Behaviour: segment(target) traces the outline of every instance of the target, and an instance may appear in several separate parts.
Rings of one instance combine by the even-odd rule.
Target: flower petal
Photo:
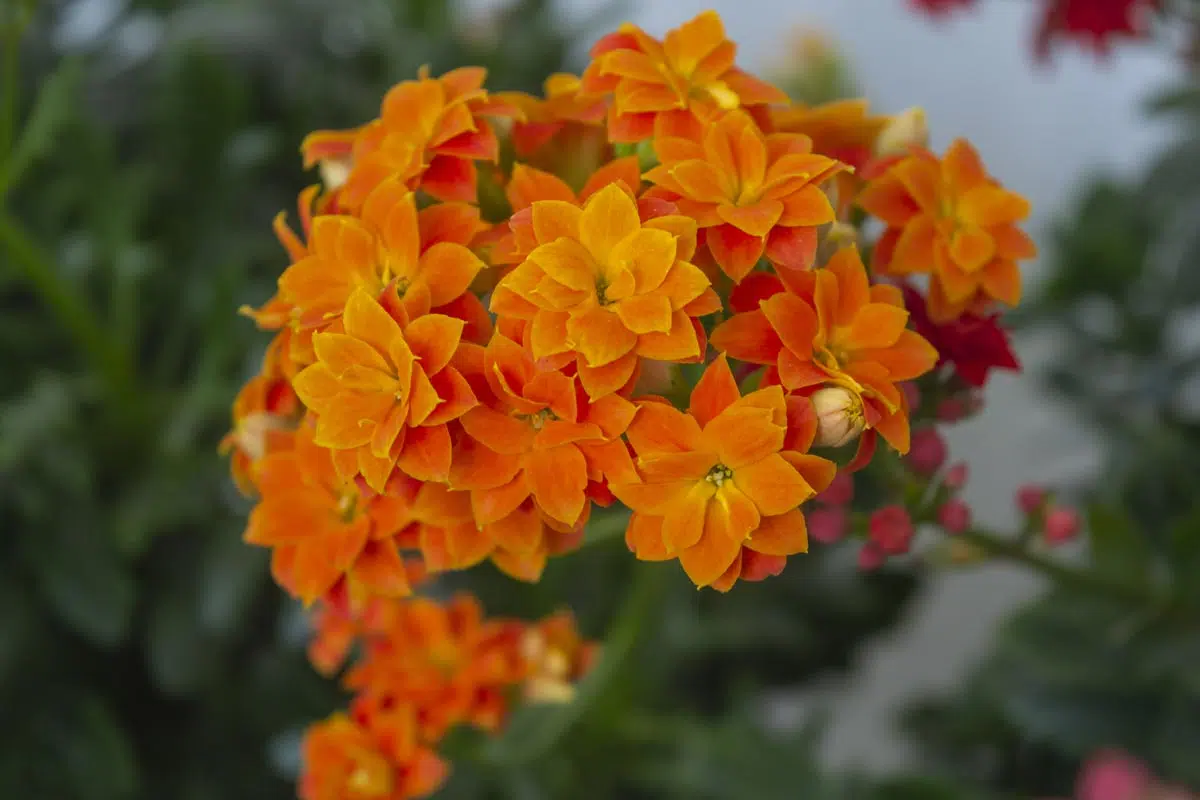
[[[701,480],[691,484],[686,492],[676,497],[672,503],[665,508],[662,529],[663,542],[668,552],[674,553],[694,546],[701,538],[705,530],[705,522],[708,504],[717,492],[716,485],[709,481]]]
[[[745,546],[758,553],[775,556],[787,556],[808,552],[808,541],[806,521],[803,513],[796,509],[774,516],[764,516],[757,527],[746,542]]]
[[[619,185],[610,184],[589,199],[579,219],[579,239],[598,262],[606,263],[612,250],[623,239],[641,227],[636,203]]]
[[[739,387],[725,356],[721,355],[708,366],[691,393],[688,413],[702,428],[727,408],[741,398]]]
[[[586,461],[577,447],[566,445],[548,450],[535,450],[528,455],[525,465],[525,474],[532,492],[540,508],[550,517],[568,526],[573,525],[579,520],[586,504],[587,470]]]
[[[596,307],[581,315],[571,318],[568,323],[568,331],[578,351],[589,366],[597,367],[606,365],[620,358],[631,351],[638,343],[638,336],[626,327],[617,314],[609,308]]]
[[[757,462],[735,469],[733,481],[755,505],[762,515],[782,514],[796,508],[813,494],[813,490],[787,461],[776,452]]]

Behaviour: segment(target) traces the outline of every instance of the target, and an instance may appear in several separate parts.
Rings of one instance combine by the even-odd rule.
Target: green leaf
[[[76,59],[65,59],[58,66],[40,85],[34,106],[7,162],[0,166],[0,196],[17,185],[26,172],[39,160],[50,152],[62,128],[75,114],[76,88],[82,74],[82,62]]]
[[[1154,554],[1147,538],[1123,510],[1102,504],[1097,504],[1090,507],[1087,512],[1090,550],[1094,568],[1099,572],[1133,585],[1144,586],[1151,580],[1154,563]]]
[[[1172,526],[1168,536],[1168,560],[1173,579],[1175,593],[1180,602],[1188,607],[1200,610],[1200,582],[1197,578],[1200,573],[1200,508],[1184,517]]]
[[[123,643],[129,633],[135,601],[136,587],[128,566],[96,527],[88,527],[80,520],[67,520],[65,529],[42,531],[40,536],[23,538],[28,558],[39,589],[55,614],[75,632],[99,647],[114,648]]]

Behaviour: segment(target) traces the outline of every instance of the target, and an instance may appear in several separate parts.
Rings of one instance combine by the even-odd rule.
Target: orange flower
[[[632,24],[624,24],[618,32],[601,39],[592,49],[592,62],[583,75],[583,92],[590,94],[614,94],[608,121],[609,135],[612,142],[635,142],[652,137],[659,117],[665,122],[694,119],[704,123],[710,122],[724,111],[787,101],[786,93],[734,66],[736,46],[727,39],[720,16],[708,10],[671,32],[660,42]]]
[[[451,488],[470,491],[476,524],[486,527],[507,518],[531,497],[545,517],[573,531],[586,520],[589,484],[603,481],[607,473],[622,467],[621,456],[629,460],[620,439],[634,414],[633,404],[616,394],[591,402],[579,391],[576,379],[558,371],[537,371],[531,353],[498,332],[485,350],[464,344],[464,361],[468,353],[476,363],[474,370],[476,392],[487,399],[463,415],[460,421],[465,435],[456,445],[449,481]]]
[[[598,646],[581,638],[573,616],[568,610],[550,616],[526,629],[520,644],[522,656],[527,666],[528,675],[524,683],[524,694],[527,701],[545,703],[566,703],[574,699],[575,685],[593,666],[599,653]]]
[[[738,112],[727,114],[706,128],[700,140],[663,135],[654,142],[661,163],[645,176],[705,231],[705,240],[717,264],[735,281],[740,281],[752,270],[764,253],[778,266],[798,271],[811,268],[817,247],[817,226],[834,221],[834,209],[820,184],[846,167],[829,157],[812,153],[810,140],[806,136],[787,134],[765,135],[748,115]]]
[[[294,307],[293,317],[300,326],[320,326],[340,316],[353,291],[361,288],[376,296],[388,285],[394,286],[412,318],[460,299],[484,264],[466,247],[485,227],[476,208],[459,203],[437,205],[417,212],[414,195],[397,179],[386,179],[367,198],[359,218],[343,215],[318,216],[312,224],[308,255],[293,263],[279,278],[280,296]]]
[[[416,80],[403,82],[392,88],[384,98],[379,118],[363,127],[355,139],[352,168],[339,195],[340,203],[355,209],[379,183],[393,176],[440,200],[474,203],[477,199],[477,161],[499,161],[499,143],[487,117],[520,118],[520,111],[502,98],[489,96],[483,87],[487,70],[477,67],[458,68],[434,79],[426,68],[422,68]]]
[[[239,489],[246,495],[253,494],[253,465],[269,453],[291,448],[292,434],[301,411],[298,400],[281,367],[280,348],[274,345],[269,347],[260,373],[249,380],[235,398],[232,411],[233,429],[222,439],[218,452],[231,455],[231,473]]]
[[[935,322],[949,322],[968,310],[983,313],[996,301],[1012,306],[1021,300],[1021,280],[1016,261],[1036,256],[1036,246],[1016,224],[1027,217],[1031,208],[1024,198],[1003,188],[987,174],[975,150],[961,138],[952,144],[942,159],[923,149],[914,149],[912,155],[899,161],[864,189],[858,203],[889,226],[874,251],[873,268],[884,274],[932,273],[928,309]]]
[[[531,321],[530,338],[534,358],[543,359],[576,353],[580,379],[592,398],[616,391],[632,377],[639,356],[666,361],[696,361],[704,356],[703,331],[694,317],[714,311],[720,306],[706,276],[689,261],[695,250],[695,222],[683,216],[667,216],[641,222],[636,201],[615,183],[593,194],[582,209],[566,201],[539,201],[532,204],[531,219],[538,245],[525,260],[499,283],[490,306],[496,314]]]
[[[519,92],[497,93],[495,97],[505,100],[520,110],[524,118],[514,121],[512,133],[513,145],[518,158],[528,159],[568,126],[591,128],[603,124],[607,106],[603,99],[581,93],[582,84],[579,77],[568,73],[554,73],[543,84],[543,99]]]
[[[356,482],[343,479],[335,469],[329,451],[314,444],[310,425],[304,424],[297,430],[292,449],[264,455],[255,472],[255,484],[261,499],[251,512],[244,538],[248,543],[272,548],[272,572],[279,584],[308,604],[327,593],[343,576],[377,594],[402,595],[411,592],[403,562],[392,539],[405,522],[406,504],[400,499],[366,492]]]
[[[783,390],[777,385],[742,397],[724,356],[711,363],[692,393],[688,414],[662,402],[644,401],[626,435],[634,450],[639,481],[610,483],[613,494],[633,510],[626,537],[631,550],[643,561],[677,558],[696,586],[714,585],[736,565],[744,547],[771,556],[786,556],[807,550],[806,528],[799,506],[816,492],[805,475],[810,472],[827,473],[828,467],[813,468],[823,461],[785,448],[788,436],[788,407]]]
[[[418,480],[445,481],[450,469],[451,442],[447,424],[479,403],[470,386],[451,362],[459,345],[464,325],[463,321],[433,313],[410,320],[394,293],[384,296],[387,309],[364,289],[356,289],[347,303],[342,322],[344,332],[325,331],[312,337],[317,361],[295,377],[294,388],[305,405],[317,415],[315,443],[338,451],[338,468],[345,474],[360,473],[371,488],[382,493],[394,468]]]
[[[302,759],[303,769],[299,784],[299,797],[303,800],[405,800],[430,796],[444,783],[449,771],[448,765],[431,750],[417,742],[415,711],[407,706],[391,712],[386,739],[363,727],[341,713],[309,728],[304,738]]]
[[[757,293],[758,308],[734,315],[712,332],[714,346],[736,359],[772,367],[772,377],[788,390],[811,394],[826,386],[844,388],[852,405],[845,409],[850,425],[874,429],[902,454],[909,447],[909,429],[904,398],[896,383],[917,378],[934,367],[938,354],[924,338],[906,328],[908,318],[899,289],[884,285],[871,286],[856,248],[846,247],[836,253],[826,268],[789,276],[790,292],[776,279],[767,279],[747,287]],[[745,308],[750,303],[735,297],[735,307]]]
[[[857,169],[863,167],[872,156],[876,141],[889,122],[890,117],[869,115],[869,101],[863,99],[845,99],[814,106],[795,104],[772,109],[771,119],[775,131],[809,136],[814,152],[834,158]]]

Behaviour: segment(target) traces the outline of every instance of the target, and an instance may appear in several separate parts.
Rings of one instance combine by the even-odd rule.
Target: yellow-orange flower
[[[371,194],[361,208],[361,217],[326,215],[316,217],[312,223],[308,254],[291,265],[279,278],[280,297],[292,306],[295,323],[309,327],[324,325],[340,316],[354,290],[362,289],[376,296],[391,284],[413,318],[461,298],[484,265],[467,246],[485,228],[475,207],[458,203],[437,205],[417,212],[414,195],[397,179],[386,179]]]
[[[635,200],[618,185],[612,183],[590,197],[583,209],[566,201],[537,201],[530,212],[537,245],[525,261],[500,281],[490,307],[500,315],[531,321],[530,340],[534,358],[541,359],[578,352],[577,366],[584,386],[594,398],[617,390],[632,377],[639,356],[666,361],[696,361],[703,356],[703,331],[694,317],[714,311],[720,305],[705,274],[689,261],[695,250],[695,222],[683,216],[660,217],[642,223]]]
[[[606,111],[606,104],[602,98],[586,95],[581,92],[582,83],[580,77],[567,73],[554,73],[543,83],[543,97],[536,97],[520,92],[496,93],[495,97],[507,101],[521,111],[524,118],[515,121],[512,130],[512,140],[517,157],[528,159],[566,128],[573,127],[576,134],[582,133],[579,129],[602,126]]]
[[[487,117],[520,118],[520,111],[502,98],[489,95],[484,88],[486,69],[465,66],[433,79],[423,67],[416,80],[405,81],[392,88],[384,98],[379,118],[357,130],[352,155],[352,167],[339,193],[339,203],[355,209],[379,183],[394,176],[440,200],[475,203],[477,199],[477,161],[497,162],[500,144]]]
[[[448,765],[429,748],[418,741],[416,709],[403,705],[390,713],[385,729],[386,735],[374,732],[339,713],[308,728],[301,750],[303,769],[298,788],[300,800],[406,800],[430,796],[443,784],[449,772]]]
[[[1037,255],[1034,243],[1016,224],[1027,217],[1031,208],[1023,197],[1005,189],[990,177],[970,143],[957,139],[941,159],[926,150],[916,148],[910,156],[897,161],[863,190],[858,203],[889,226],[874,250],[872,268],[883,274],[931,273],[928,310],[935,322],[951,321],[967,311],[985,312],[996,301],[1012,306],[1020,302],[1021,282],[1017,261]]]
[[[291,449],[266,454],[255,468],[255,486],[261,499],[251,512],[244,538],[249,543],[272,548],[272,573],[279,584],[308,604],[325,595],[344,577],[378,595],[405,595],[411,591],[404,566],[392,538],[406,522],[406,504],[398,498],[377,495],[338,474],[329,451],[313,443],[311,425],[304,424],[296,431]]]
[[[834,210],[821,184],[846,166],[828,157],[811,152],[811,142],[806,136],[789,134],[764,135],[752,118],[741,112],[732,112],[707,127],[699,140],[675,136],[661,136],[654,141],[660,164],[645,175],[685,215],[694,219],[705,234],[705,241],[715,261],[734,281],[740,281],[752,270],[764,253],[779,268],[798,270],[811,268],[817,247],[817,226],[834,221]]]
[[[784,392],[778,385],[743,396],[723,355],[711,364],[695,388],[686,414],[663,402],[649,401],[642,404],[626,435],[636,454],[637,481],[610,483],[613,494],[633,510],[626,541],[640,560],[678,559],[696,586],[714,585],[736,565],[744,547],[767,555],[786,556],[807,550],[806,526],[798,507],[816,491],[805,476],[821,459],[785,449],[788,436],[788,409]]]
[[[253,469],[255,464],[267,454],[290,448],[292,444],[292,435],[301,411],[298,400],[280,363],[284,357],[279,346],[274,344],[268,348],[261,371],[244,385],[235,398],[232,411],[233,429],[221,440],[219,452],[230,455],[231,473],[239,489],[248,496],[253,493]]]
[[[485,400],[462,416],[460,421],[465,434],[456,445],[449,482],[452,488],[470,491],[475,520],[481,527],[502,521],[532,498],[544,516],[573,531],[586,521],[589,484],[604,481],[606,468],[618,462],[625,449],[619,439],[635,413],[632,403],[615,394],[590,402],[580,390],[575,378],[554,370],[538,371],[531,353],[497,332],[485,352],[464,344],[464,354],[478,351],[475,390]]]
[[[713,345],[735,359],[772,367],[771,380],[777,380],[789,391],[811,394],[825,386],[839,386],[849,391],[862,407],[847,408],[847,414],[863,414],[863,426],[875,430],[900,452],[908,452],[909,428],[904,397],[897,383],[917,378],[934,367],[938,353],[924,338],[907,328],[908,315],[898,288],[885,285],[870,285],[856,247],[839,249],[826,268],[789,276],[790,292],[777,280],[757,288],[758,307],[734,315],[713,332]]]
[[[386,308],[365,290],[356,289],[347,303],[341,323],[345,332],[325,331],[313,336],[316,361],[296,376],[293,387],[306,406],[318,415],[314,437],[318,445],[339,451],[338,467],[348,474],[360,473],[373,490],[383,492],[394,468],[418,480],[445,481],[450,469],[451,442],[447,424],[478,404],[471,387],[451,362],[460,343],[464,322],[444,315],[429,314],[410,320],[401,302],[385,295]]]
[[[669,32],[661,42],[632,24],[625,24],[615,33],[600,40],[592,49],[592,62],[583,75],[583,91],[588,94],[613,94],[613,102],[608,119],[609,137],[614,142],[636,142],[651,137],[660,118],[690,118],[707,123],[723,112],[732,109],[787,102],[787,95],[779,89],[735,67],[736,45],[727,39],[721,17],[709,10]]]
[[[527,666],[527,676],[524,683],[524,697],[531,702],[554,703],[570,702],[574,696],[574,685],[590,670],[599,653],[599,647],[581,637],[572,614],[568,610],[551,615],[526,629],[520,644],[521,654]]]

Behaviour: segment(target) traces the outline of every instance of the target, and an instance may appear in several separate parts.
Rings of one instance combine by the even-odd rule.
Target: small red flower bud
[[[947,488],[953,490],[960,490],[966,485],[968,478],[968,466],[964,463],[960,462],[948,468],[943,479],[943,485]]]
[[[966,404],[961,398],[955,397],[951,397],[943,400],[938,404],[936,411],[936,416],[939,421],[949,423],[953,423],[961,420],[966,417]]]
[[[917,386],[914,382],[909,381],[899,384],[899,385],[905,397],[910,413],[918,410],[921,404],[921,393]]]
[[[840,506],[848,504],[853,500],[854,488],[853,480],[850,474],[846,472],[839,472],[825,490],[817,494],[813,499],[817,502],[831,506]]]
[[[817,508],[809,512],[807,516],[807,523],[809,538],[827,544],[835,543],[845,536],[848,526],[848,519],[845,510],[839,506],[829,508]]]
[[[1028,516],[1032,515],[1040,511],[1047,497],[1046,492],[1042,487],[1031,484],[1025,484],[1018,488],[1016,495],[1016,502],[1022,513]]]
[[[910,450],[906,458],[908,465],[919,474],[928,476],[934,474],[944,463],[947,457],[947,446],[941,434],[934,427],[927,427],[914,432],[912,436]]]
[[[1066,508],[1053,508],[1047,513],[1044,525],[1044,534],[1047,542],[1054,546],[1072,540],[1077,534],[1080,527],[1080,521],[1078,513],[1074,509]]]
[[[971,509],[964,501],[958,498],[952,498],[938,509],[938,523],[950,534],[962,533],[970,526],[972,517]]]
[[[900,505],[892,505],[876,510],[871,516],[869,522],[869,539],[887,555],[895,555],[907,552],[914,534],[914,528],[908,512]]]
[[[886,559],[886,553],[873,542],[868,542],[860,549],[858,557],[858,566],[861,571],[873,571],[879,568],[883,564]]]

